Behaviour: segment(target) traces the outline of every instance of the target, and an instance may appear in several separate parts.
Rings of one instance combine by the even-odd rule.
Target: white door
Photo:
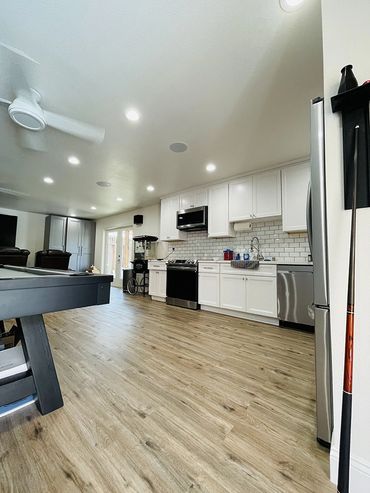
[[[280,170],[273,170],[263,173],[257,174],[253,176],[253,213],[255,218],[273,217],[281,215],[281,185]]]
[[[220,305],[220,277],[218,273],[200,273],[199,275],[198,296],[199,304],[203,305],[219,307]]]
[[[253,179],[251,176],[237,181],[229,183],[229,221],[232,222],[247,220],[251,218],[253,213]]]
[[[220,237],[235,236],[233,228],[229,221],[229,194],[228,183],[217,185],[209,188],[208,195],[209,206],[208,213],[208,237]]]
[[[302,231],[300,232],[307,231],[306,214],[306,208],[308,187],[310,179],[310,163],[303,163],[296,165],[287,167],[282,170],[282,216],[283,231],[289,232]]]
[[[246,283],[246,311],[249,313],[270,317],[277,317],[277,294],[276,277],[248,276]]]
[[[220,304],[221,308],[239,311],[245,311],[246,307],[246,286],[245,276],[221,274],[220,279]]]
[[[123,269],[132,267],[131,261],[133,257],[133,233],[132,229],[126,228],[119,228],[117,229],[105,231],[105,252],[104,273],[107,274],[113,275],[113,286],[118,287],[122,287]]]
[[[158,283],[158,296],[164,298],[166,298],[166,290],[167,272],[164,270],[160,271],[159,270]]]
[[[154,296],[160,296],[158,295],[159,289],[159,277],[160,271],[151,269],[149,272],[149,295]]]

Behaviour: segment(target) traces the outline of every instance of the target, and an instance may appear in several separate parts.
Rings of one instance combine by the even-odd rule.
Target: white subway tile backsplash
[[[262,256],[274,256],[278,262],[305,262],[310,252],[306,233],[287,233],[282,231],[282,225],[281,218],[277,220],[254,223],[251,231],[245,232],[237,232],[235,238],[208,238],[207,232],[202,231],[196,232],[189,232],[187,241],[168,242],[169,253],[174,246],[175,251],[172,257],[181,259],[190,258],[223,258],[223,249],[228,248],[233,249],[235,253],[242,253],[245,249],[249,250],[251,240],[253,236],[259,237]]]

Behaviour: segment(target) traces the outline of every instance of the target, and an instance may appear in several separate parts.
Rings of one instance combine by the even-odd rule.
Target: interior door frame
[[[113,280],[112,286],[120,288],[122,287],[122,279],[121,277],[122,265],[123,260],[121,255],[122,251],[123,241],[123,237],[122,233],[125,231],[129,231],[133,229],[132,226],[121,226],[123,227],[110,228],[105,230],[104,235],[104,251],[103,262],[104,268],[103,270],[105,274],[109,272],[106,272],[108,249],[108,237],[109,233],[113,232],[117,232],[116,251],[115,274]]]

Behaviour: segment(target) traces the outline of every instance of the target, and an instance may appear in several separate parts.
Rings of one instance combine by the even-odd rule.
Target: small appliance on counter
[[[195,310],[199,308],[198,301],[198,261],[193,259],[185,260],[180,260],[169,260],[167,266],[167,294],[166,303],[172,305],[193,309]]]

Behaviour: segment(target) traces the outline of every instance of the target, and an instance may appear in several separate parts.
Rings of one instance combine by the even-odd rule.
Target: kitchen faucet
[[[256,236],[255,236],[251,238],[250,249],[253,256],[254,256],[253,254],[256,249],[257,252],[257,260],[262,260],[263,258],[263,257],[260,253],[260,242],[258,237]],[[256,243],[256,247],[255,245]]]

